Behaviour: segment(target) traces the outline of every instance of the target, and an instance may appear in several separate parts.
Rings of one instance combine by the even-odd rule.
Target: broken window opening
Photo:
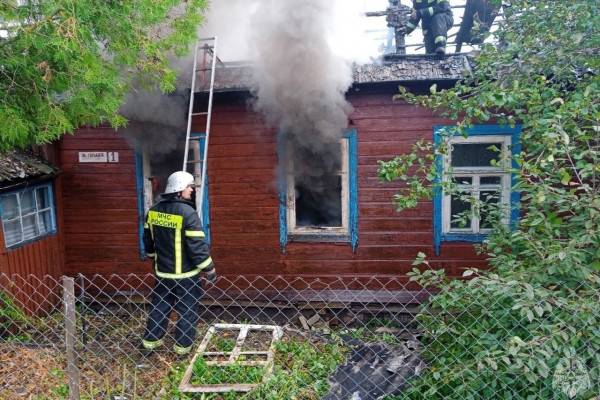
[[[183,152],[183,148],[178,148],[170,152],[162,154],[150,154],[146,151],[144,155],[144,175],[145,213],[152,205],[161,200],[161,194],[165,191],[168,176],[172,173],[181,169],[181,163]]]
[[[287,220],[289,233],[296,236],[322,238],[327,236],[334,237],[344,237],[348,235],[349,217],[349,204],[348,139],[343,138],[340,142],[340,164],[336,172],[321,174],[303,174],[295,168],[293,161],[288,158],[287,173]],[[307,168],[304,164],[301,168]]]
[[[330,175],[321,177],[312,184],[299,182],[295,184],[296,226],[317,228],[322,227],[342,227],[342,204],[341,200],[342,186],[342,179],[340,175]]]
[[[174,172],[181,170],[185,146],[185,136],[181,136],[175,145],[170,144],[163,149],[157,147],[151,142],[146,143],[142,141],[140,145],[140,150],[136,155],[136,163],[140,168],[136,167],[136,174],[141,184],[138,191],[140,209],[143,205],[143,215],[145,216],[153,205],[161,200],[166,187],[168,176]],[[200,176],[201,169],[201,162],[205,140],[205,135],[197,133],[191,133],[197,145],[193,142],[188,153],[189,166],[187,170],[195,176]],[[201,214],[202,229],[206,236],[207,243],[211,244],[210,223],[210,207],[208,195],[209,187],[208,174],[205,186]],[[143,231],[140,227],[139,239],[140,245],[140,253],[143,260],[145,256],[143,245]],[[197,190],[192,193],[192,203],[198,207]],[[143,225],[143,218],[138,222]]]

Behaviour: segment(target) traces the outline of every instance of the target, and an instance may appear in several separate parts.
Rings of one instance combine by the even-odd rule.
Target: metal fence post
[[[65,324],[65,341],[67,361],[67,370],[69,390],[69,400],[80,400],[79,381],[79,371],[76,364],[75,344],[76,330],[76,317],[75,302],[74,279],[66,276],[63,279],[63,293]]]

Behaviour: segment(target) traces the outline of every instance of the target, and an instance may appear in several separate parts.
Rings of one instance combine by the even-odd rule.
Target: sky
[[[336,3],[336,17],[332,24],[331,47],[340,55],[352,61],[360,63],[369,62],[372,58],[376,58],[382,54],[386,46],[392,46],[392,35],[386,24],[385,17],[365,17],[363,12],[385,10],[388,5],[388,0],[330,0]],[[247,35],[249,16],[253,9],[253,4],[258,0],[210,0],[210,7],[205,25],[199,30],[202,37],[213,36],[218,36],[221,44],[219,54],[220,58],[225,61],[241,61],[245,59],[247,46],[245,39]],[[422,44],[422,36],[419,28],[406,38],[406,44]],[[459,22],[462,16],[462,9],[454,9],[455,24]],[[409,47],[406,52],[413,54],[423,53],[424,49]],[[450,0],[451,5],[464,5],[467,0]],[[402,4],[410,6],[412,0],[401,0]],[[463,51],[469,51],[471,47],[463,46]],[[5,37],[5,32],[0,30],[0,37]],[[455,27],[449,33],[454,33],[459,29]],[[450,52],[454,51],[454,47],[449,45]]]
[[[388,5],[388,0],[330,0],[335,2],[335,17],[332,21],[329,42],[334,51],[341,56],[349,60],[360,63],[365,63],[381,55],[391,39],[392,35],[388,28],[384,17],[365,17],[364,12],[385,10]],[[218,55],[224,61],[242,61],[247,59],[247,33],[250,28],[249,17],[253,11],[256,0],[212,0],[205,24],[200,30],[201,37],[217,36],[219,40]],[[405,39],[407,44],[422,44],[422,37],[421,30],[417,29]],[[463,9],[454,9],[455,25],[459,22],[462,17]],[[410,54],[424,53],[424,49],[410,47],[406,50]],[[450,0],[451,5],[464,5],[466,0]],[[413,3],[409,0],[401,0],[402,4],[409,6]],[[454,52],[454,45],[449,45],[448,52]],[[463,51],[470,51],[469,46],[463,46]],[[459,28],[451,29],[450,34],[455,33]]]

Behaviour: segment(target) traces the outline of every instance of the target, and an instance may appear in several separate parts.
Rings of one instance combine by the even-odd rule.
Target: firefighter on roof
[[[453,26],[453,14],[448,0],[413,0],[413,11],[406,27],[408,35],[418,26],[421,21],[425,47],[426,47],[426,53],[431,54],[435,53],[444,56],[448,30]]]
[[[187,354],[192,348],[196,333],[196,328],[199,317],[198,304],[203,292],[199,276],[201,272],[206,274],[206,278],[211,282],[216,281],[216,273],[198,216],[191,201],[194,188],[194,179],[192,175],[182,170],[170,175],[162,199],[149,210],[144,227],[144,243],[148,258],[153,258],[156,281],[153,291],[151,307],[148,317],[146,331],[142,343],[145,350],[153,350],[162,345],[163,339],[167,328],[169,315],[174,307],[179,316],[174,336],[175,340],[174,351],[180,355]]]

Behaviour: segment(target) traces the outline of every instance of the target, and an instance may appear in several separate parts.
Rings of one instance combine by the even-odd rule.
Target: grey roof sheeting
[[[354,84],[367,84],[389,82],[424,82],[454,80],[460,80],[470,73],[471,69],[468,57],[463,54],[453,54],[440,59],[432,56],[419,55],[394,57],[390,56],[380,63],[365,64],[355,66],[353,70],[353,78]],[[215,83],[214,90],[218,92],[250,91],[254,86],[251,64],[242,63],[225,63],[216,69]],[[207,92],[209,88],[209,77],[207,73],[206,79],[199,79],[197,92]]]
[[[53,174],[57,172],[57,168],[41,158],[29,152],[16,150],[12,150],[4,153],[0,153],[0,187],[6,184],[27,179]]]

